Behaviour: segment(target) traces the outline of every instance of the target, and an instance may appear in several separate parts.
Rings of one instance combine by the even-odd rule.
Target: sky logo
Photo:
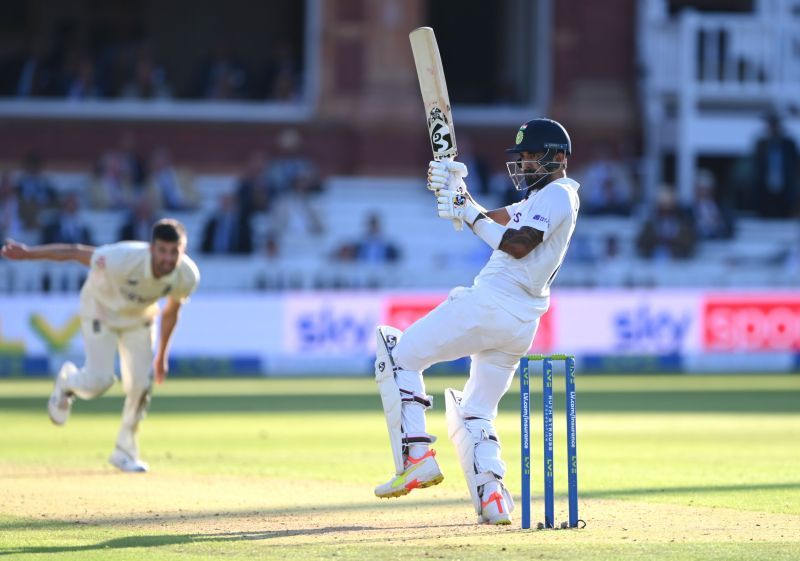
[[[655,309],[645,303],[637,308],[623,310],[614,315],[613,321],[614,333],[614,345],[616,350],[627,352],[655,352],[663,354],[667,354],[680,352],[684,346],[686,336],[693,320],[689,311],[677,312],[664,309]]]

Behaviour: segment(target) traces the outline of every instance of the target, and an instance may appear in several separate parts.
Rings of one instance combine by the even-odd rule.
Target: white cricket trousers
[[[119,330],[110,328],[96,320],[82,319],[82,328],[85,350],[85,366],[67,376],[67,390],[84,399],[92,399],[105,393],[114,383],[115,359],[117,351],[119,352],[122,384],[126,397],[123,409],[121,426],[116,445],[133,458],[138,458],[138,448],[135,437],[139,422],[143,417],[149,402],[152,379],[153,347],[155,340],[155,325],[143,325]]]
[[[496,305],[489,297],[485,287],[456,287],[446,300],[406,330],[392,353],[399,370],[397,375],[400,386],[419,395],[426,395],[421,372],[433,364],[470,356],[471,362],[469,377],[463,390],[462,409],[467,427],[476,439],[475,460],[486,471],[491,471],[502,478],[506,468],[500,458],[500,448],[493,425],[500,399],[507,392],[520,359],[530,348],[542,315],[547,311],[549,299],[543,298],[540,313],[531,321],[523,321]],[[404,431],[410,433],[425,433],[425,409],[413,403],[403,403],[403,419]],[[495,438],[486,440],[487,433]]]

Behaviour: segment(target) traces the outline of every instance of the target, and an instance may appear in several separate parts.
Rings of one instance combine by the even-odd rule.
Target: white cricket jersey
[[[474,280],[475,286],[485,290],[495,303],[521,320],[531,320],[541,315],[541,305],[549,300],[550,286],[564,258],[574,230],[580,205],[577,191],[580,185],[572,179],[562,178],[550,183],[524,200],[506,207],[511,220],[505,227],[517,229],[528,226],[544,232],[543,241],[526,256],[518,260],[500,249],[494,250],[488,262]]]
[[[194,262],[184,253],[173,272],[157,279],[153,276],[149,243],[144,242],[121,242],[98,247],[93,253],[88,277],[81,290],[80,305],[82,318],[97,320],[112,328],[120,329],[147,324],[159,313],[158,300],[167,295],[183,303],[194,290],[199,282],[199,271]]]

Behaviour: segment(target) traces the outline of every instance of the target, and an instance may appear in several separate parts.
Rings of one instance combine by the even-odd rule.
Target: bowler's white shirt
[[[98,320],[109,327],[119,329],[143,325],[152,321],[159,312],[157,300],[169,296],[183,303],[195,289],[200,277],[197,265],[184,253],[173,272],[157,279],[153,276],[149,243],[143,242],[121,242],[96,248],[92,256],[89,275],[81,290],[80,305],[82,319]]]
[[[550,183],[524,200],[506,207],[510,220],[505,227],[516,229],[528,226],[544,232],[543,241],[526,256],[518,260],[500,249],[494,250],[488,262],[474,280],[475,286],[484,290],[495,303],[522,320],[531,320],[541,315],[541,305],[549,300],[550,286],[565,256],[576,222],[580,204],[577,192],[579,184],[572,179],[562,178]]]

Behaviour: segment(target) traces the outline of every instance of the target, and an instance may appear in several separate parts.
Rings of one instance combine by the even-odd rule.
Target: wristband
[[[476,220],[472,225],[473,232],[493,249],[498,249],[504,235],[506,228],[487,217],[482,220]]]

